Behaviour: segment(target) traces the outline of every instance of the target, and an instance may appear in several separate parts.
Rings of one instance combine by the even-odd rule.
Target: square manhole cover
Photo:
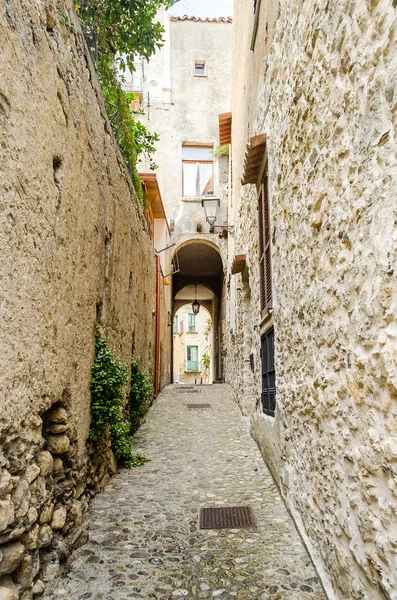
[[[251,507],[244,506],[242,507],[200,508],[200,529],[218,529],[231,528],[229,529],[256,527],[256,524],[253,512]]]
[[[211,404],[207,403],[189,403],[191,404],[187,404],[187,408],[192,409],[198,409],[207,408],[211,408]]]

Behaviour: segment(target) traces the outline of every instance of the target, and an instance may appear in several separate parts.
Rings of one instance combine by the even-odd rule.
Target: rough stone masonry
[[[251,414],[252,430],[296,520],[334,598],[376,600],[397,598],[397,497],[397,279],[396,129],[397,123],[397,6],[389,0],[315,0],[261,3],[255,47],[251,50],[251,2],[235,2],[234,27],[233,169],[237,228],[235,254],[247,254],[248,272],[231,278],[235,303],[230,309],[230,324],[236,336],[228,346],[227,378],[236,388],[240,402]],[[269,170],[273,284],[273,314],[261,325],[259,289],[257,194],[255,185],[240,187],[246,145],[250,136],[266,134]],[[260,335],[273,320],[275,335],[277,406],[275,418],[263,414],[260,404]],[[250,407],[245,404],[243,362],[252,350],[255,356],[255,396]],[[247,328],[250,332],[250,346],[246,345]]]
[[[140,358],[144,370],[153,366],[155,263],[142,212],[123,162],[110,131],[98,83],[70,2],[1,0],[0,7],[0,284],[1,288],[0,385],[0,600],[22,597],[27,600],[42,592],[44,582],[54,578],[69,551],[87,539],[82,523],[89,496],[106,483],[114,461],[106,444],[93,463],[86,443],[90,419],[90,385],[95,323],[100,322],[120,357],[129,365],[132,353]]]

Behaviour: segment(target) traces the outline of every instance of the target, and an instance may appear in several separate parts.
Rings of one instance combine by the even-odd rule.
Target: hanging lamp
[[[197,284],[195,284],[195,299],[193,303],[192,304],[192,310],[194,314],[198,314],[200,309],[200,304],[197,300]]]

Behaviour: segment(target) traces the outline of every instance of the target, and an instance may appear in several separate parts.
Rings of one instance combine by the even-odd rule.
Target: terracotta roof
[[[246,150],[244,163],[243,176],[241,182],[243,186],[250,183],[256,183],[259,175],[259,171],[264,157],[266,142],[266,137],[264,133],[251,138]]]
[[[246,265],[246,254],[242,254],[240,255],[235,255],[234,258],[232,265],[232,269],[231,271],[232,275],[238,274],[243,272]]]
[[[192,21],[196,22],[225,23],[232,23],[232,17],[228,17],[208,18],[210,17],[205,18],[201,18],[193,16],[183,15],[185,16],[172,16],[170,20],[173,21]]]
[[[156,175],[155,173],[139,173],[139,175],[142,180],[146,198],[149,204],[154,219],[162,218],[166,220],[167,228],[169,229],[168,221],[166,216]]]
[[[223,145],[231,144],[231,134],[232,116],[232,112],[224,113],[218,115],[219,123],[219,130],[220,146],[225,146]]]

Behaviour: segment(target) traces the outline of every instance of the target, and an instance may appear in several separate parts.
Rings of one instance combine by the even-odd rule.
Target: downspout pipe
[[[161,326],[160,317],[160,311],[161,279],[160,275],[161,273],[160,257],[158,253],[156,253],[156,308],[155,331],[155,366],[154,389],[154,395],[157,396],[159,392],[160,374],[160,324]]]

